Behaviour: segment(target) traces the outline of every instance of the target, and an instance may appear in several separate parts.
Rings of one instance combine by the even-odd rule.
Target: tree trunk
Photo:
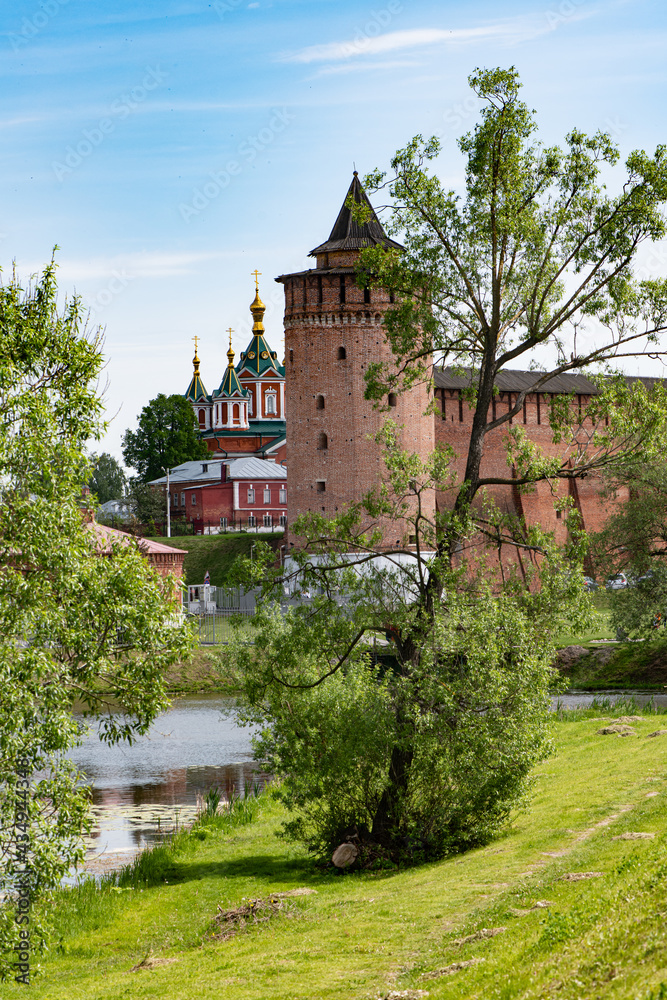
[[[374,817],[371,834],[373,840],[380,845],[391,849],[401,845],[400,841],[404,835],[402,799],[407,795],[409,775],[413,758],[413,750],[404,750],[396,746],[392,750],[387,786],[384,791]]]

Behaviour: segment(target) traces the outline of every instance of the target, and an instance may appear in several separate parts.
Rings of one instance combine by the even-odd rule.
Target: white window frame
[[[195,492],[194,491],[191,495],[191,506],[196,506],[197,504],[197,497]]]
[[[265,415],[277,415],[277,394],[275,390],[268,390],[265,394]]]
[[[283,504],[287,504],[287,491],[285,487],[281,487],[279,491],[279,503]]]
[[[263,501],[266,505],[271,503],[271,490],[269,486],[265,486],[263,493]]]
[[[181,497],[180,506],[185,507],[186,502],[185,497],[185,492],[181,492]]]
[[[248,487],[247,494],[247,500],[248,504],[255,504],[255,491],[254,487]]]
[[[286,527],[287,523],[287,515],[284,513],[282,513],[279,518],[280,526],[285,527]]]
[[[266,512],[263,516],[263,527],[273,527],[273,522],[272,515]]]

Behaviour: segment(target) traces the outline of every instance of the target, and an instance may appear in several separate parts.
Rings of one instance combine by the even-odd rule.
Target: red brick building
[[[231,460],[217,459],[187,462],[173,469],[170,474],[170,499],[171,515],[174,520],[184,520],[192,524],[195,533],[217,533],[224,530],[253,528],[268,530],[279,530],[287,525],[287,467],[274,461],[251,457]],[[152,482],[156,488],[166,489],[166,476]]]
[[[183,562],[188,550],[183,550],[144,538],[139,539],[127,533],[108,526],[99,524],[94,519],[89,522],[90,530],[94,533],[97,541],[97,550],[100,556],[112,556],[114,544],[131,544],[136,542],[147,561],[161,576],[166,577],[172,575],[177,581],[181,581],[183,577]]]

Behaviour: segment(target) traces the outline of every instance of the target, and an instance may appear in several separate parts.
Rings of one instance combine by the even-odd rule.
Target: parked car
[[[618,590],[626,588],[628,584],[627,576],[623,573],[619,573],[607,579],[606,588],[610,590]]]
[[[599,588],[597,582],[592,578],[588,576],[584,576],[584,587],[586,591],[591,592],[597,591]]]

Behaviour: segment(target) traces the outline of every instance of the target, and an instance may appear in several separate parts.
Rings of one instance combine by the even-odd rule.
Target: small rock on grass
[[[377,1000],[420,1000],[420,998],[429,996],[429,992],[422,990],[406,990],[402,991],[392,991],[387,994],[377,997]]]
[[[621,840],[626,841],[650,839],[654,838],[655,834],[648,832],[627,832],[610,838],[615,841]]]
[[[498,927],[494,928],[483,928],[476,932],[463,938],[457,939],[452,942],[455,945],[459,946],[485,939],[491,938],[505,931],[506,927]]]
[[[333,864],[339,868],[344,868],[350,866],[357,859],[359,852],[357,846],[351,843],[343,843],[334,851],[331,859]]]
[[[636,731],[628,725],[615,723],[608,726],[603,727],[597,731],[596,735],[615,735],[621,737],[625,737],[633,735],[636,735]]]
[[[661,729],[648,734],[646,738],[653,738],[664,735],[667,735],[667,729]]]
[[[604,872],[571,872],[573,873],[568,873],[562,876],[560,880],[574,882],[604,876]]]
[[[610,725],[628,725],[643,721],[642,717],[635,715],[631,716],[622,716],[616,719],[611,720]]]
[[[484,961],[484,958],[473,958],[468,960],[454,963],[446,967],[423,974],[422,978],[427,979],[433,979],[451,975],[457,972],[476,965]]]

